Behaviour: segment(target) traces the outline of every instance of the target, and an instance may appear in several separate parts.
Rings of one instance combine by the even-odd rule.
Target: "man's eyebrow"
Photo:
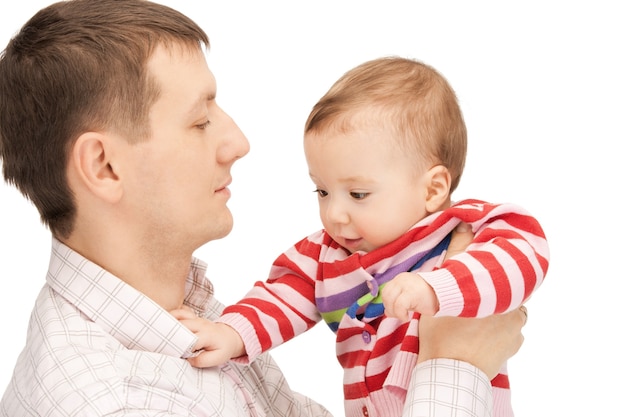
[[[216,92],[214,91],[210,91],[210,92],[200,95],[196,101],[190,106],[188,113],[192,114],[200,109],[203,109],[207,102],[214,101],[216,97]]]

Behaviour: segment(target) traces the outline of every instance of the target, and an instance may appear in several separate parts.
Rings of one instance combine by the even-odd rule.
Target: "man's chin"
[[[207,226],[207,242],[224,238],[232,231],[234,223],[232,213],[228,210],[217,222],[209,223]]]

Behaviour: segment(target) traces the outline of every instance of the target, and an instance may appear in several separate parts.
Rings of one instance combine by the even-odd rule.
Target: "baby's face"
[[[400,148],[389,132],[369,126],[355,129],[347,133],[338,133],[333,130],[305,135],[304,146],[310,175],[318,193],[319,211],[323,226],[333,239],[352,253],[359,251],[369,252],[395,240],[428,214],[426,206],[428,191],[427,174],[418,172],[416,161]]]

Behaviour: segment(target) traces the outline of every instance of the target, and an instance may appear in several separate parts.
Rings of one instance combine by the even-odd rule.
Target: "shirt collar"
[[[53,237],[50,262],[47,277],[48,285],[66,299],[91,320],[99,325],[128,349],[147,351],[185,358],[193,355],[193,348],[198,338],[170,314],[155,302],[118,278],[82,256]],[[210,282],[205,278],[206,264],[193,258],[186,286],[186,304],[190,305],[199,315],[204,313],[202,305],[208,306],[213,290]]]

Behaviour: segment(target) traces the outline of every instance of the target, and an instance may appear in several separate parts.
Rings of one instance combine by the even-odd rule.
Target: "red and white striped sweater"
[[[379,296],[385,284],[400,272],[415,269],[434,289],[440,304],[439,316],[483,317],[491,314],[507,312],[520,306],[542,283],[548,267],[549,252],[544,233],[538,222],[523,209],[512,204],[492,204],[477,200],[464,200],[443,211],[428,216],[395,241],[371,252],[351,254],[334,241],[322,230],[300,241],[276,259],[266,282],[257,282],[251,291],[237,304],[226,308],[220,320],[235,328],[243,338],[249,360],[307,330],[324,318],[336,335],[337,358],[344,369],[344,394],[347,417],[362,415],[366,409],[370,416],[399,416],[401,412],[412,369],[416,364],[418,348],[418,314],[408,323],[386,316]],[[476,235],[466,251],[443,262],[450,233],[461,222],[469,223]],[[507,377],[504,373],[494,379],[494,416],[512,416]]]

